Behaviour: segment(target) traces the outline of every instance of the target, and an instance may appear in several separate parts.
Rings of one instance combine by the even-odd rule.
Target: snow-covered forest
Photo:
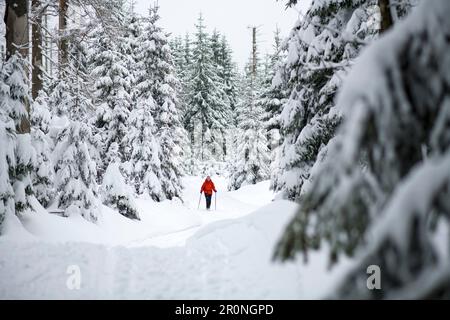
[[[0,299],[79,299],[275,299],[326,298],[347,299],[450,298],[450,19],[449,0],[312,0],[287,34],[274,27],[270,52],[261,50],[258,26],[244,30],[252,47],[245,67],[238,64],[227,33],[216,28],[206,13],[199,13],[192,33],[175,34],[163,26],[159,2],[152,3],[145,15],[136,11],[134,0],[0,0],[0,119]],[[205,210],[204,181],[209,175],[213,182],[211,210]],[[68,279],[71,270],[79,270],[78,287],[74,289]],[[381,272],[373,287],[369,286],[372,268]],[[284,0],[286,8],[295,9],[304,1]]]

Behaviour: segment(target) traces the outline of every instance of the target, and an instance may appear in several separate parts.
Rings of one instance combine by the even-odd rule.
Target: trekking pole
[[[217,209],[217,192],[215,192],[215,212]]]
[[[201,192],[200,194],[198,204],[198,208],[196,209],[199,209],[201,198]]]

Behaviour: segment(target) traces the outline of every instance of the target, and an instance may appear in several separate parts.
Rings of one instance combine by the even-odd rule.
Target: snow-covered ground
[[[326,257],[320,253],[311,255],[309,263],[304,266],[300,261],[281,264],[271,261],[274,246],[286,224],[295,212],[296,204],[285,200],[274,201],[267,182],[244,187],[237,191],[226,192],[226,179],[213,177],[218,191],[217,210],[205,211],[204,198],[198,211],[199,190],[202,180],[198,177],[185,177],[184,201],[165,201],[159,204],[142,198],[137,200],[141,221],[133,221],[125,218],[107,207],[102,208],[102,218],[98,224],[92,224],[79,217],[64,218],[47,212],[42,208],[22,218],[22,223],[9,219],[4,236],[0,237],[0,298],[37,299],[76,299],[80,298],[95,299],[105,298],[118,299],[282,299],[319,298],[326,294],[349,264],[343,263],[331,272],[326,271]],[[71,279],[73,265],[80,273],[80,289],[70,289],[66,282]]]

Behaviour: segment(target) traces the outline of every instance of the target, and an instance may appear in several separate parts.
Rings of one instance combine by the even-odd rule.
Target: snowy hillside
[[[8,224],[8,232],[0,238],[0,298],[44,298],[57,299],[61,298],[192,299],[242,299],[246,298],[265,299],[290,299],[318,297],[331,282],[321,280],[334,276],[325,274],[325,259],[319,256],[311,261],[307,268],[299,264],[283,264],[271,262],[273,247],[288,220],[292,217],[297,205],[285,200],[270,202],[273,196],[268,189],[268,181],[243,188],[237,191],[220,193],[226,183],[226,179],[214,178],[219,191],[217,211],[197,210],[199,177],[184,178],[186,203],[174,201],[155,202],[141,199],[137,201],[142,221],[129,221],[111,209],[103,207],[103,221],[97,225],[85,221],[81,216],[64,218],[53,215],[42,210],[25,218],[22,226],[18,223]],[[73,265],[79,266],[81,274],[81,289],[70,291],[66,285],[68,277],[67,268]]]

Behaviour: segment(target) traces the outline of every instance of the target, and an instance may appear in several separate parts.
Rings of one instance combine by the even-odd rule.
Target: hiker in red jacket
[[[212,194],[213,194],[213,191],[217,193],[217,191],[215,188],[214,184],[211,179],[210,176],[207,176],[201,188],[200,193],[204,192],[206,200],[206,206],[207,210],[210,210]]]

